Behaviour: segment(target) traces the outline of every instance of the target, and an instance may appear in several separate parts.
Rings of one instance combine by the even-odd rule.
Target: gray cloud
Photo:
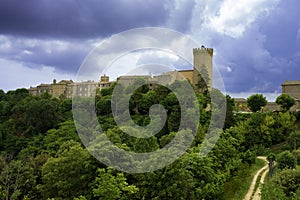
[[[86,55],[92,50],[93,46],[91,41],[69,40],[44,40],[38,39],[20,38],[16,38],[12,36],[0,36],[0,43],[4,44],[0,46],[0,52],[1,58],[16,61],[22,63],[26,63],[26,67],[37,68],[41,68],[44,66],[50,66],[55,67],[55,70],[64,72],[68,72],[75,73],[83,61]]]
[[[4,34],[25,35],[31,37],[60,37],[64,38],[77,37],[81,38],[86,37],[92,38],[101,36],[104,37],[114,33],[137,27],[146,26],[158,26],[163,25],[168,17],[169,12],[166,8],[165,1],[156,0],[152,1],[134,0],[124,0],[120,1],[116,0],[87,0],[83,1],[65,0],[58,1],[44,0],[19,1],[15,0],[5,1],[0,1],[0,34]]]
[[[220,39],[214,45],[218,53],[215,60],[220,64],[222,73],[227,90],[231,92],[276,92],[281,91],[281,84],[286,80],[297,80],[300,76],[300,42],[297,37],[298,27],[300,27],[300,21],[299,23],[300,14],[297,9],[300,7],[300,2],[295,0],[290,0],[286,1],[281,1],[279,5],[267,15],[263,15],[256,19],[254,23],[245,31],[242,37],[236,39],[226,36],[219,36]],[[230,67],[229,72],[227,67]]]
[[[190,0],[188,1],[176,1],[176,3],[172,4],[170,4],[170,8],[167,10],[170,10],[169,19],[168,17],[167,26],[170,27],[171,27],[176,30],[184,32],[189,31],[191,27],[191,21],[193,13],[194,8],[196,5],[196,4],[195,0]]]
[[[110,38],[113,34],[133,28],[151,26],[168,27],[189,34],[196,39],[199,43],[215,49],[215,61],[223,75],[225,86],[230,93],[246,92],[269,92],[280,91],[280,85],[287,79],[300,79],[300,20],[300,14],[297,10],[300,6],[300,2],[296,0],[280,0],[279,4],[269,12],[261,13],[252,24],[247,25],[245,31],[236,39],[205,26],[209,23],[209,19],[219,15],[224,1],[213,0],[206,3],[202,1],[158,0],[149,1],[139,0],[123,0],[119,1],[91,0],[82,1],[68,0],[55,1],[45,0],[18,1],[13,0],[0,1],[0,59],[3,59],[20,63],[32,68],[41,68],[45,66],[52,66],[59,73],[76,73],[85,56],[94,48],[95,44],[106,38]],[[170,62],[164,58],[151,57],[146,55],[139,60],[140,63],[155,61],[164,64]],[[124,42],[120,44],[113,44],[106,53],[111,54],[121,50],[132,43]],[[184,64],[176,61],[171,64],[181,68]],[[178,50],[184,46],[175,40],[174,45],[178,44]],[[135,37],[131,37],[132,41],[138,43]]]

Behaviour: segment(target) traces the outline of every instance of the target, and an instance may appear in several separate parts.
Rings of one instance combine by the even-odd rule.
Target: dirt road
[[[260,179],[260,184],[264,183],[265,177],[268,171],[269,171],[268,167],[268,163],[266,157],[260,156],[259,155],[258,159],[261,159],[265,161],[266,163],[266,165],[259,170],[258,170],[253,179],[250,186],[248,191],[244,198],[244,200],[251,200],[249,199],[256,200],[260,200],[260,187],[258,187],[254,194],[255,185],[257,181],[257,179],[261,173],[263,173]]]

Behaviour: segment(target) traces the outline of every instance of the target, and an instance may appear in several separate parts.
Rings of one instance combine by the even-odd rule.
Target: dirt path
[[[261,193],[260,189],[262,188],[258,187],[252,198],[252,200],[260,200],[261,198],[260,193],[261,195]],[[260,185],[263,184],[266,176],[269,171],[269,169],[268,169],[264,171],[261,177],[260,181]]]
[[[244,200],[250,200],[252,196],[253,192],[254,194],[255,185],[257,181],[258,176],[263,172],[262,177],[261,175],[260,183],[263,183],[266,175],[268,171],[268,163],[266,157],[260,156],[259,155],[258,159],[261,159],[265,161],[266,163],[266,165],[259,170],[257,172],[254,177],[252,181],[249,189],[247,193],[244,198]],[[259,186],[255,193],[253,197],[253,200],[260,200],[260,189]]]

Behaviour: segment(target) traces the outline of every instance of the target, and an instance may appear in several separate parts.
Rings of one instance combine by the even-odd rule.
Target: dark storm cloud
[[[300,7],[300,2],[296,0],[288,0],[284,1],[281,1],[277,8],[271,14],[265,21],[264,25],[261,28],[261,32],[266,35],[265,47],[268,52],[274,57],[278,60],[277,67],[282,69],[282,74],[277,77],[277,81],[283,82],[287,79],[292,80],[299,80],[300,76],[300,13],[298,8]]]
[[[267,35],[265,46],[272,55],[277,56],[286,56],[291,58],[295,52],[300,52],[300,40],[298,31],[300,27],[300,11],[299,13],[300,2],[296,0],[282,0],[275,10],[271,14],[268,18],[264,20],[264,24],[261,28],[261,32]]]
[[[149,26],[173,26],[184,31],[188,30],[189,25],[182,25],[178,24],[177,19],[182,15],[181,19],[186,22],[183,24],[188,24],[189,12],[184,9],[175,6],[175,2],[166,0],[165,1],[157,0],[150,1],[138,0],[87,0],[83,1],[67,0],[56,1],[46,0],[41,0],[19,1],[13,0],[7,1],[0,1],[0,43],[8,45],[0,45],[0,57],[7,59],[21,62],[32,68],[40,68],[46,65],[54,67],[57,71],[61,71],[75,73],[87,55],[95,47],[94,43],[109,37],[113,34],[133,28]],[[186,5],[192,9],[193,1]],[[171,15],[177,20],[169,20]],[[118,44],[118,48],[122,48],[122,44]],[[173,13],[172,9],[176,9]]]
[[[300,74],[300,37],[299,33],[300,23],[300,12],[296,9],[300,7],[300,2],[296,0],[287,0],[280,2],[278,6],[267,15],[259,17],[250,28],[246,30],[241,38],[234,39],[230,37],[223,37],[220,43],[216,44],[216,48],[218,52],[217,61],[223,65],[222,73],[227,90],[231,92],[240,92],[244,91],[255,92],[281,92],[281,84],[286,80],[299,80]]]
[[[169,11],[165,5],[166,1],[155,0],[151,1],[137,0],[88,0],[81,1],[73,0],[62,0],[58,1],[46,0],[32,0],[28,1],[4,0],[0,2],[0,34],[6,34],[23,35],[33,37],[41,36],[52,37],[104,37],[114,33],[137,27],[150,26],[156,26],[163,25],[166,21],[169,15]]]
[[[14,61],[23,64],[27,67],[38,68],[45,66],[51,66],[57,71],[75,74],[85,57],[101,40],[111,38],[114,34],[134,28],[150,26],[167,27],[188,34],[198,39],[199,44],[204,43],[208,47],[213,47],[216,53],[214,58],[223,76],[226,89],[231,93],[248,92],[272,92],[281,90],[281,85],[286,79],[293,80],[298,80],[300,76],[300,13],[298,9],[300,5],[300,0],[280,0],[279,4],[269,12],[261,13],[257,19],[238,37],[222,33],[216,28],[205,28],[212,18],[218,16],[218,12],[224,3],[232,1],[221,1],[215,0],[205,1],[141,0],[62,0],[58,1],[44,0],[29,0],[25,1],[3,0],[0,3],[0,60]],[[182,69],[191,67],[177,60],[171,61],[167,58],[156,57],[146,55],[140,58],[138,64],[146,63],[155,61],[164,64],[170,64]],[[114,44],[105,52],[109,55],[115,53],[132,44],[125,42]],[[225,20],[220,20],[225,29],[232,30],[233,24],[227,23],[225,15]],[[236,15],[236,19],[229,21],[239,25],[236,21],[243,21],[243,15]],[[126,39],[139,43],[136,37],[132,36]],[[203,33],[205,35],[200,38],[199,33]],[[185,47],[178,45],[178,49]],[[163,37],[162,41],[168,41]]]
[[[50,53],[45,51],[43,50],[45,49],[39,49],[42,51],[37,51],[32,55],[24,55],[21,57],[14,59],[23,62],[27,62],[29,67],[37,68],[43,66],[43,65],[50,66],[55,66],[56,71],[61,71],[75,73],[78,69],[83,61],[85,57],[88,53],[88,51],[80,50],[76,49],[70,49],[67,51],[60,52],[56,51]]]
[[[92,42],[87,41],[73,40],[49,40],[33,39],[8,36],[0,36],[0,54],[2,59],[13,60],[22,63],[26,63],[26,67],[37,68],[41,68],[45,66],[55,67],[55,71],[59,71],[75,73],[78,69],[87,54],[93,49]]]

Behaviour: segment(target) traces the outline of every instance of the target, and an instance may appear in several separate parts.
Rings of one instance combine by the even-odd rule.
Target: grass
[[[265,161],[256,158],[256,162],[250,166],[242,166],[238,172],[236,176],[232,177],[231,181],[226,183],[225,186],[225,199],[232,200],[239,200],[243,199],[247,192],[249,188],[253,178],[256,172],[265,165]]]

